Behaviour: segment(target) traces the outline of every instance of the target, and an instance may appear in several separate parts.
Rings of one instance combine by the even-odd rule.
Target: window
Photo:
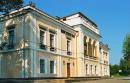
[[[70,42],[71,41],[67,40],[67,51],[70,51]]]
[[[97,70],[97,66],[95,66],[95,73],[95,75],[97,71],[96,70]]]
[[[50,61],[50,73],[54,73],[54,61]]]
[[[54,47],[54,34],[50,34],[50,47]]]
[[[93,66],[91,64],[90,69],[90,70],[91,76],[93,71],[92,68]]]
[[[9,27],[8,32],[8,49],[13,49],[14,47],[14,27],[12,26],[13,27]]]
[[[40,48],[46,50],[46,49],[45,40],[46,42],[45,37],[45,31],[41,29],[40,32]]]
[[[88,65],[86,63],[86,74],[88,74]]]
[[[55,37],[53,33],[50,33],[50,51],[55,51],[55,47],[54,49],[55,45],[55,38],[54,40]]]
[[[45,32],[42,30],[40,30],[40,42],[41,44],[45,44]]]
[[[71,55],[72,54],[71,49],[71,41],[69,40],[67,40],[67,55]]]
[[[45,73],[45,60],[44,59],[40,59],[40,73]]]

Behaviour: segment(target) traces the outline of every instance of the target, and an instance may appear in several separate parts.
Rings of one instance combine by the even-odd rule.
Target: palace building
[[[109,50],[108,45],[106,45],[100,42],[100,38],[101,38],[98,26],[86,16],[80,12],[60,18],[56,18],[49,15],[36,8],[29,5],[22,8],[18,10],[13,11],[6,15],[1,15],[0,18],[0,78],[21,78],[42,77],[77,77],[98,76],[110,76],[109,65]]]

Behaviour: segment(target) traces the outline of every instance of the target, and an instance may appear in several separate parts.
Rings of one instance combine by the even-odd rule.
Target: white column
[[[24,38],[24,33],[25,23],[26,25],[25,20],[25,16],[23,16],[22,21],[22,41]],[[23,50],[21,50],[22,52],[22,78],[24,78],[24,59]],[[22,44],[23,44],[23,43],[22,42]]]
[[[88,54],[89,49],[88,48],[89,39],[88,36],[86,40],[87,44],[87,56]]]
[[[100,76],[100,60],[101,56],[99,52],[99,41],[96,42],[97,49],[96,47],[97,51],[97,54],[96,52],[98,60],[97,69],[97,75]]]
[[[26,32],[27,36],[26,40],[30,41],[28,43],[29,47],[29,51],[27,48],[27,52],[28,58],[27,58],[29,66],[29,67],[32,69],[27,71],[30,72],[31,71],[31,73],[30,73],[32,78],[33,77],[37,77],[36,74],[37,73],[36,68],[36,63],[37,65],[36,61],[37,63],[36,58],[36,48],[37,50],[36,46],[38,45],[37,42],[38,44],[38,40],[36,40],[37,38],[37,34],[39,37],[39,34],[37,29],[36,16],[35,18],[33,14],[28,14],[30,21],[31,22],[27,22],[28,24],[27,28],[26,26],[27,30],[25,30],[29,32]],[[27,77],[29,74],[28,72],[28,74]]]
[[[107,54],[108,64],[108,74],[110,77],[110,71],[109,60],[109,49]]]
[[[87,73],[89,76],[90,72],[90,65],[88,63],[88,68]]]
[[[57,52],[59,56],[58,55],[57,66],[57,70],[58,72],[57,73],[58,77],[62,77],[62,62],[61,58],[62,59],[61,52],[60,48],[61,50],[61,29],[59,28],[57,28],[57,40],[56,38],[57,42],[56,40],[57,45],[57,49],[58,47]],[[64,72],[64,71],[63,70],[63,72]]]
[[[93,53],[93,42],[94,42],[91,38],[91,55],[89,56],[94,56]]]

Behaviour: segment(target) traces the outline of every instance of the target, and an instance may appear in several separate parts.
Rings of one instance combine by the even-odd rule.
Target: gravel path
[[[130,83],[130,80],[126,80],[116,79],[108,79],[104,80],[100,80],[90,81],[86,81],[80,82],[81,83]],[[79,82],[71,82],[74,83],[79,83]]]

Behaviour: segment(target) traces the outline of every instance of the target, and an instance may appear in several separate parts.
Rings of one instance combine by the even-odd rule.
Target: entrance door
[[[70,77],[70,63],[67,63],[67,77]]]

